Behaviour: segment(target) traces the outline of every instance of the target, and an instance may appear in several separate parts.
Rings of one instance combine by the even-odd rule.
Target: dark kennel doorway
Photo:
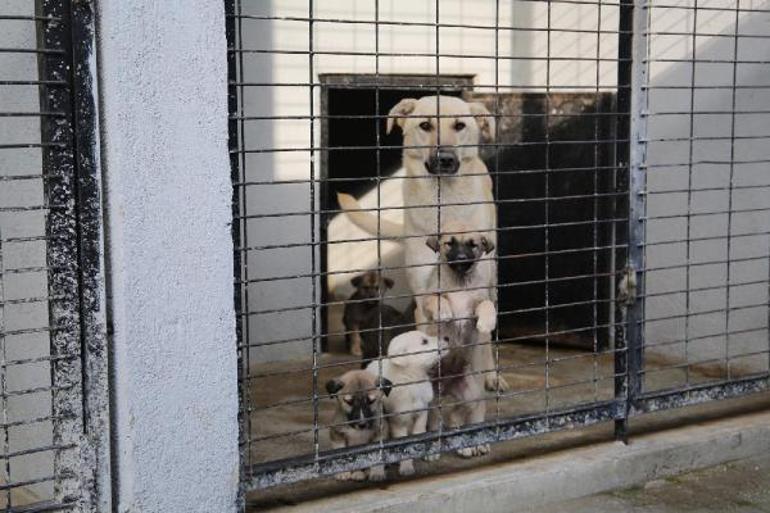
[[[390,110],[402,99],[435,95],[439,90],[442,95],[461,96],[473,87],[472,75],[450,75],[437,77],[433,75],[361,75],[329,74],[320,76],[321,88],[321,147],[325,149],[322,155],[320,194],[321,209],[320,232],[321,247],[320,256],[321,276],[326,277],[329,271],[329,225],[339,209],[336,196],[339,191],[358,197],[378,186],[377,178],[391,177],[401,166],[402,136],[398,129],[386,135],[385,120]],[[321,293],[321,306],[322,351],[328,351],[330,329],[330,309],[327,305],[332,300],[327,281],[322,278]]]
[[[342,75],[321,75],[321,145],[322,149],[320,198],[321,204],[321,276],[329,275],[329,225],[340,208],[335,195],[340,191],[359,197],[377,187],[377,179],[391,177],[401,166],[401,131],[385,134],[385,116],[402,98],[441,94],[458,96],[485,103],[491,112],[498,112],[497,143],[482,148],[482,156],[492,174],[498,211],[499,340],[504,341],[544,341],[594,350],[605,349],[609,344],[613,265],[615,203],[620,193],[615,193],[615,143],[616,117],[613,93],[559,93],[520,92],[474,93],[472,76],[436,76]],[[326,280],[322,280],[322,350],[329,351],[329,333],[339,331],[330,327],[331,311],[327,304],[345,298],[333,297]]]

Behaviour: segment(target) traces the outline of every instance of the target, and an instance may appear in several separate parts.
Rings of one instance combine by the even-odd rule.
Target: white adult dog
[[[492,141],[495,131],[495,119],[481,103],[468,103],[459,98],[444,96],[429,96],[418,99],[403,99],[393,108],[387,121],[387,132],[391,131],[395,123],[402,129],[404,142],[403,162],[406,172],[403,187],[405,213],[403,225],[389,222],[361,209],[360,205],[351,195],[339,194],[338,201],[353,223],[374,236],[397,239],[402,238],[405,249],[406,273],[410,289],[417,299],[415,318],[419,327],[435,321],[449,321],[454,317],[451,311],[440,311],[440,319],[431,319],[424,304],[438,287],[433,269],[438,262],[436,253],[425,245],[425,237],[438,234],[445,223],[455,224],[461,222],[477,233],[483,233],[494,248],[497,244],[497,218],[492,189],[492,182],[487,169],[480,157],[478,146],[482,139]],[[489,333],[481,335],[478,348],[486,354],[473,360],[486,363],[472,372],[485,373],[484,388],[505,390],[509,388],[504,378],[495,372]],[[495,252],[487,256],[493,263],[493,274],[496,286]],[[491,293],[496,301],[496,290]]]

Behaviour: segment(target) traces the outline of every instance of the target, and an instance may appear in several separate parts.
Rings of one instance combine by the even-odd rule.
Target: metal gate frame
[[[38,84],[40,94],[42,165],[46,215],[45,230],[49,304],[50,360],[54,467],[53,478],[54,500],[18,507],[10,505],[6,511],[53,511],[68,510],[82,512],[108,511],[112,509],[110,466],[110,446],[105,275],[96,77],[95,10],[93,0],[37,0],[35,18],[12,16],[6,18],[32,21],[37,29],[38,80],[29,84]]]
[[[486,443],[497,442],[614,420],[616,437],[627,443],[629,419],[637,415],[759,392],[770,389],[770,374],[664,391],[644,392],[642,385],[644,355],[645,229],[646,202],[647,66],[647,47],[650,0],[619,0],[618,44],[617,111],[629,114],[619,117],[615,162],[620,170],[616,191],[627,194],[627,203],[618,202],[616,218],[627,218],[629,222],[615,233],[617,263],[618,284],[623,289],[618,292],[615,322],[615,398],[609,401],[589,403],[563,410],[496,420],[441,433],[431,432],[365,446],[333,450],[254,465],[247,468],[245,454],[250,422],[246,399],[248,393],[239,376],[241,455],[241,485],[244,492],[401,460]],[[238,183],[240,173],[238,153],[240,146],[238,119],[240,104],[238,45],[238,0],[225,0],[228,55],[229,142],[233,182]],[[242,271],[241,253],[235,250],[235,300],[239,350],[239,374],[247,363],[241,347],[242,299],[238,284]],[[233,189],[233,235],[236,249],[240,247],[241,226],[238,220],[241,198],[238,188]],[[312,33],[312,0],[309,19]],[[311,38],[309,56],[313,54]]]

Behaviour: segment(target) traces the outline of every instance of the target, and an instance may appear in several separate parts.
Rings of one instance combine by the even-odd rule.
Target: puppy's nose
[[[448,175],[455,174],[459,168],[459,161],[454,150],[446,148],[439,147],[435,153],[430,159],[428,165],[428,169],[431,174],[444,174]]]

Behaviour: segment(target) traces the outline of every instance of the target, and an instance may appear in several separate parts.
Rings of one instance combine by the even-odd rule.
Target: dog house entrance
[[[321,248],[320,257],[323,280],[321,318],[324,350],[341,351],[346,349],[342,319],[345,301],[355,291],[350,281],[359,273],[352,270],[384,268],[383,275],[393,279],[394,287],[388,291],[386,302],[403,312],[409,307],[410,299],[403,266],[403,253],[396,243],[383,241],[378,244],[371,236],[353,226],[345,216],[336,213],[340,208],[335,197],[340,191],[362,199],[367,207],[377,208],[379,183],[379,205],[384,208],[402,206],[402,181],[396,178],[404,173],[401,164],[402,143],[399,129],[386,134],[385,119],[391,108],[403,98],[415,98],[436,94],[460,96],[472,87],[472,76],[431,76],[409,75],[334,75],[321,75],[322,148],[328,148],[321,159]],[[399,219],[400,210],[385,210],[382,217]],[[368,241],[343,242],[362,238]]]
[[[588,349],[606,348],[609,338],[612,255],[615,202],[615,120],[614,93],[552,93],[509,91],[473,91],[473,76],[345,75],[321,75],[322,149],[320,203],[322,300],[321,321],[323,351],[347,351],[343,319],[344,303],[355,290],[350,280],[366,269],[383,268],[383,275],[394,280],[383,301],[404,313],[410,303],[401,247],[393,241],[376,241],[338,213],[337,192],[349,193],[360,200],[364,208],[381,209],[382,218],[400,221],[402,200],[401,131],[385,134],[385,119],[391,108],[404,98],[440,94],[457,96],[484,103],[496,115],[498,141],[480,150],[494,181],[499,222],[498,245],[499,320],[501,341],[536,341],[548,336],[551,343],[571,345]]]

